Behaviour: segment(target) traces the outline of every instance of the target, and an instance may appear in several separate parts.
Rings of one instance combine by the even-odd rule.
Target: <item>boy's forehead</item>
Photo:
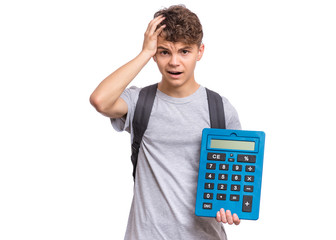
[[[158,40],[157,45],[159,49],[161,47],[169,49],[191,48],[197,48],[197,45],[195,44],[188,44],[180,41],[178,42],[174,42],[168,41],[161,37],[159,37]]]

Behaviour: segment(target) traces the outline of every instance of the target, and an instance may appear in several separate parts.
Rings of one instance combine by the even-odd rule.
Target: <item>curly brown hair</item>
[[[196,44],[199,48],[202,43],[203,33],[202,26],[199,19],[196,14],[192,12],[183,5],[174,5],[167,8],[163,8],[165,9],[160,10],[154,14],[154,18],[161,15],[166,18],[156,27],[158,28],[163,25],[167,25],[163,30],[160,35],[162,37],[166,40],[172,42],[182,42],[186,44]]]

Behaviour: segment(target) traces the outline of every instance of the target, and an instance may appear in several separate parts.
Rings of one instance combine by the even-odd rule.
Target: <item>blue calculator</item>
[[[265,139],[265,133],[260,131],[252,131],[204,128],[202,135],[202,140],[200,156],[198,180],[195,213],[197,216],[208,217],[215,217],[218,211],[223,208],[237,214],[240,219],[257,220],[259,217],[260,197],[261,191],[263,163]]]

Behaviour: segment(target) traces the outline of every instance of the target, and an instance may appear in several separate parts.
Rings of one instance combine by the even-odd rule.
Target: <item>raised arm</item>
[[[128,109],[126,102],[119,97],[128,85],[138,74],[142,69],[155,54],[157,50],[157,40],[158,36],[161,32],[165,25],[162,26],[156,30],[159,23],[165,19],[161,15],[150,22],[147,29],[145,33],[144,41],[142,50],[138,56],[115,71],[103,80],[93,92],[90,97],[90,103],[95,107],[97,111],[106,116],[112,118],[119,118],[127,114]]]

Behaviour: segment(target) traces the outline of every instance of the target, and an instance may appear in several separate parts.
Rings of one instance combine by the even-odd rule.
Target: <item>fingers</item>
[[[216,218],[217,222],[221,222],[221,218],[219,210],[216,215]]]
[[[150,35],[156,34],[157,35],[159,34],[157,30],[156,33],[155,31],[157,27],[157,26],[166,18],[161,15],[157,17],[152,20],[148,25],[148,27],[146,33]],[[158,29],[158,30],[162,31],[164,25],[162,26]]]
[[[155,33],[157,36],[160,35],[160,34],[162,31],[166,26],[167,25],[163,25],[158,29],[157,29]]]
[[[163,16],[159,16],[155,18],[149,23],[149,24],[144,36],[143,49],[142,47],[143,52],[148,53],[150,57],[154,56],[157,50],[157,44],[158,36],[162,31],[164,29],[165,25],[159,26],[161,27],[156,30],[157,26],[165,19]]]
[[[229,225],[232,225],[233,224],[233,220],[232,215],[230,210],[227,210],[226,213],[227,221]]]
[[[223,223],[227,223],[227,218],[225,212],[226,211],[222,208],[220,211],[221,218]]]
[[[218,210],[216,217],[216,220],[219,222],[227,223],[227,220],[225,212],[223,208],[222,209],[221,208],[219,212]]]
[[[237,214],[233,214],[233,221],[235,225],[239,225],[240,224],[240,220]]]
[[[230,210],[225,211],[223,208],[219,211],[217,212],[216,217],[217,222],[218,222],[228,223],[229,225],[236,224],[234,225],[238,225],[240,224],[240,220],[237,214],[234,214],[232,215]]]

